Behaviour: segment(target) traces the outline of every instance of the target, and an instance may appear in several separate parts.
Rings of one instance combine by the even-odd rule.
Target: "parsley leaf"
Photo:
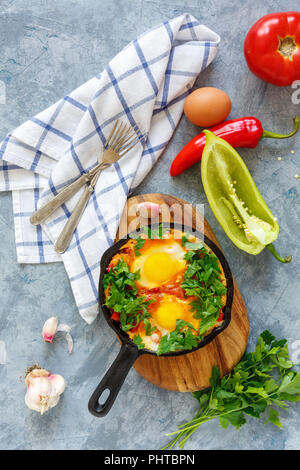
[[[144,321],[145,332],[146,336],[150,336],[157,328],[156,326],[152,327],[150,322],[148,318],[145,318]]]
[[[186,249],[191,250],[199,250],[203,248],[204,247],[203,243],[199,242],[189,242],[190,234],[188,233],[183,235],[181,240],[182,244]]]
[[[133,337],[133,342],[137,345],[138,349],[142,349],[146,347],[145,346],[142,339],[140,335],[138,334]]]
[[[184,274],[181,286],[187,296],[193,296],[198,298],[192,302],[192,311],[194,311],[194,317],[200,319],[200,335],[204,334],[214,326],[219,316],[220,310],[223,307],[222,296],[226,294],[227,290],[220,279],[220,270],[217,257],[213,254],[208,252],[203,244],[200,249],[188,251],[185,255],[185,258],[188,262],[187,268]],[[182,236],[183,242],[186,246],[188,242],[186,236]]]
[[[139,250],[144,246],[145,241],[142,237],[138,236],[140,237],[136,238],[136,243],[134,247],[135,254],[136,256],[140,256],[141,254]]]
[[[148,239],[163,239],[164,228],[162,223],[161,222],[157,228],[154,228],[150,226],[142,226],[140,229],[141,231],[147,235]]]

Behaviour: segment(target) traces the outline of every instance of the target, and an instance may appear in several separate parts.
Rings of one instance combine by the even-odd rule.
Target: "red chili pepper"
[[[215,135],[220,137],[236,148],[240,147],[255,148],[262,138],[276,138],[281,139],[291,137],[298,131],[299,125],[299,118],[297,115],[294,119],[294,128],[292,132],[285,135],[279,134],[264,130],[260,121],[257,118],[249,116],[233,120],[229,120],[210,128],[210,129]],[[202,154],[206,141],[206,137],[204,133],[200,133],[187,144],[179,153],[175,158],[171,166],[170,171],[171,176],[177,176],[191,166],[201,160]]]
[[[116,312],[113,312],[111,316],[111,319],[115,321],[119,321],[120,319],[120,314]]]

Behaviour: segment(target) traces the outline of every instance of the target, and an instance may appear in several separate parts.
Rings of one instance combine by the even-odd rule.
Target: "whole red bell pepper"
[[[294,119],[294,128],[292,132],[285,135],[279,134],[264,130],[260,121],[254,117],[245,117],[233,120],[229,120],[210,128],[210,129],[215,135],[224,139],[235,148],[242,147],[252,148],[256,147],[262,138],[276,138],[280,139],[290,137],[296,133],[299,127],[299,118],[297,115]],[[204,133],[200,133],[187,144],[179,153],[175,158],[171,166],[170,171],[171,176],[177,176],[191,166],[201,160],[202,154],[206,141],[206,137]]]
[[[300,79],[300,12],[292,11],[288,12],[272,13],[265,16],[258,20],[250,29],[245,39],[244,46],[244,53],[248,66],[253,73],[263,80],[279,86],[287,86],[292,84],[295,80]]]

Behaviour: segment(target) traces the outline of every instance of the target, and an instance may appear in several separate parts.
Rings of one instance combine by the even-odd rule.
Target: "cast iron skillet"
[[[112,258],[127,241],[129,237],[118,241],[106,251],[103,255],[100,263],[101,271],[99,282],[99,307],[104,314],[107,323],[116,333],[121,343],[121,348],[117,357],[93,393],[89,401],[88,407],[90,412],[97,417],[103,417],[109,412],[128,373],[133,364],[138,357],[144,354],[149,354],[157,356],[155,352],[145,349],[138,349],[136,345],[120,327],[118,322],[112,321],[109,309],[104,305],[105,299],[103,284],[103,277]],[[219,334],[226,329],[230,322],[231,318],[231,310],[233,298],[233,283],[232,274],[228,264],[224,256],[218,247],[209,239],[201,233],[190,227],[183,226],[180,224],[169,223],[167,228],[173,228],[181,230],[183,232],[188,232],[203,240],[211,249],[218,258],[223,268],[227,284],[227,298],[225,306],[223,307],[224,319],[222,325],[216,328],[192,349],[162,354],[161,356],[177,356],[190,353],[203,347],[209,343]],[[104,403],[100,403],[101,394],[106,395],[108,391],[108,396],[104,399]],[[153,229],[154,224],[150,225]]]

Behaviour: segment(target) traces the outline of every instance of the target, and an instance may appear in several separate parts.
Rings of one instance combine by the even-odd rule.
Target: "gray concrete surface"
[[[0,365],[0,449],[158,449],[168,441],[165,435],[194,414],[198,405],[192,395],[168,392],[149,384],[135,372],[131,371],[111,412],[105,419],[95,419],[87,410],[88,399],[100,377],[107,369],[119,350],[119,345],[101,316],[94,324],[87,326],[78,314],[63,264],[41,265],[17,265],[15,252],[11,194],[0,193],[0,260],[1,266],[0,339],[7,343],[8,365]],[[297,9],[299,1],[218,0],[0,0],[0,79],[6,83],[7,103],[0,105],[0,135],[1,139],[12,129],[100,71],[109,59],[131,40],[149,27],[187,11],[220,34],[221,45],[216,59],[197,81],[198,86],[208,85],[222,88],[230,95],[233,105],[231,117],[255,114],[269,130],[287,131],[291,128],[291,119],[300,109],[291,102],[292,88],[277,88],[261,81],[249,72],[243,57],[243,40],[248,29],[257,19],[268,12]],[[255,149],[241,152],[262,194],[280,222],[280,234],[275,246],[284,254],[293,254],[293,262],[290,266],[280,265],[267,251],[254,258],[238,250],[223,233],[206,202],[198,169],[194,168],[173,180],[169,175],[170,163],[179,150],[197,133],[197,129],[183,118],[166,152],[146,180],[139,188],[138,192],[164,192],[179,196],[193,203],[204,203],[206,216],[218,238],[244,296],[249,313],[251,328],[249,347],[253,347],[259,332],[267,328],[280,337],[287,337],[295,356],[297,343],[300,339],[299,238],[300,227],[299,210],[300,180],[294,178],[295,173],[300,173],[300,135],[289,141],[264,141]],[[251,418],[239,431],[229,427],[225,432],[214,422],[208,423],[188,441],[185,449],[300,449],[300,406],[294,403],[288,412],[282,412],[283,430]],[[42,417],[24,406],[25,387],[20,377],[34,361],[66,377],[67,388],[58,406]],[[57,314],[65,322],[73,324],[74,354],[68,356],[64,339],[57,340],[51,347],[41,341],[41,326],[46,318]]]

